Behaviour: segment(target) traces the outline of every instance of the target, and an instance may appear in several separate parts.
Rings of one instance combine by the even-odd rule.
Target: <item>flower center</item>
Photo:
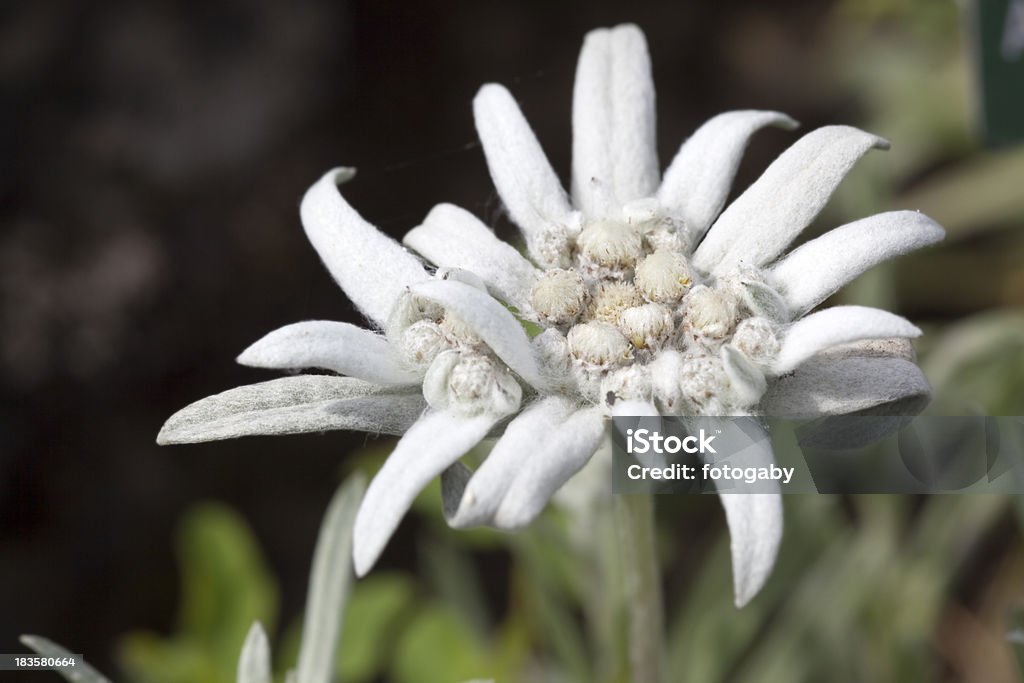
[[[629,216],[623,221],[600,220],[585,224],[569,248],[568,268],[552,268],[543,273],[532,290],[531,303],[541,322],[551,326],[540,345],[553,366],[567,367],[580,394],[591,402],[609,405],[620,399],[654,401],[660,411],[671,414],[735,414],[749,412],[764,391],[763,373],[778,351],[778,322],[762,317],[765,313],[748,305],[750,288],[767,290],[758,271],[745,272],[714,281],[695,272],[688,259],[689,251],[675,226],[651,210],[640,218]],[[567,363],[553,358],[558,347],[551,334],[564,334]],[[745,373],[737,377],[730,369],[741,362]]]

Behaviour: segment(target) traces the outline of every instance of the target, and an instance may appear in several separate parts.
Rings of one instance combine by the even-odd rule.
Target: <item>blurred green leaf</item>
[[[348,604],[345,617],[345,627],[341,641],[342,656],[337,663],[337,677],[345,683],[363,683],[374,679],[381,673],[395,643],[399,638],[407,617],[415,610],[415,586],[411,577],[398,573],[376,572],[357,583]]]
[[[276,610],[276,588],[250,530],[238,514],[223,505],[208,503],[197,506],[186,515],[179,532],[178,547],[182,586],[178,626],[174,634],[167,638],[144,632],[128,634],[121,643],[121,661],[129,676],[140,683],[217,683],[234,679],[239,654],[248,631],[254,621],[272,625]]]
[[[426,577],[433,591],[440,599],[457,610],[465,621],[477,632],[484,632],[491,627],[491,620],[486,603],[486,598],[478,575],[470,557],[458,543],[449,537],[443,539],[428,537],[418,545],[419,554]]]
[[[523,533],[510,537],[517,562],[513,575],[512,600],[522,611],[522,617],[534,639],[547,657],[554,657],[550,663],[558,670],[563,670],[575,681],[594,681],[592,660],[580,631],[575,606],[583,589],[584,572],[580,571],[579,558],[563,529],[552,514],[543,516]]]
[[[785,500],[786,526],[783,543],[773,575],[759,595],[741,611],[733,607],[732,573],[728,538],[726,530],[709,555],[704,556],[695,580],[687,587],[684,604],[671,623],[668,639],[669,672],[680,680],[725,681],[743,655],[756,645],[766,624],[780,607],[790,599],[794,585],[821,552],[844,537],[843,525],[832,496],[787,496]],[[799,662],[790,662],[793,675],[803,667]]]
[[[959,240],[992,228],[1024,226],[1024,192],[1018,191],[1024,177],[1024,148],[1016,148],[1005,152],[980,154],[949,169],[936,174],[895,200],[897,205],[921,211],[937,219],[947,231],[947,240]]]
[[[927,344],[921,355],[921,366],[934,387],[935,401],[929,412],[955,414],[970,410],[979,414],[1002,415],[1024,415],[1024,310],[1005,310],[980,314],[961,321],[928,335]]]
[[[432,602],[420,609],[410,622],[400,637],[396,647],[391,667],[391,675],[394,683],[450,683],[454,681],[488,677],[492,667],[486,646],[478,634],[473,632],[452,608],[440,602]]]

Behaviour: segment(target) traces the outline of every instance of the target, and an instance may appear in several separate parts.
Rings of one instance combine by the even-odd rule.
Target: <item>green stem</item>
[[[629,621],[629,659],[632,683],[660,683],[663,657],[663,605],[656,545],[653,500],[649,494],[635,495],[615,495],[617,524],[622,557]]]

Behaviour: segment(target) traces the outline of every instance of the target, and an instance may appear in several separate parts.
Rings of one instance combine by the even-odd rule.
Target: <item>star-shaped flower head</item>
[[[790,241],[813,219],[855,160],[882,140],[850,127],[823,128],[802,138],[719,216],[749,135],[766,125],[795,126],[790,118],[774,112],[745,111],[723,114],[706,123],[685,143],[659,183],[654,134],[654,95],[645,40],[636,26],[589,33],[579,61],[574,99],[573,198],[571,203],[511,95],[497,84],[482,87],[473,108],[492,177],[510,215],[525,235],[529,260],[462,208],[439,204],[404,242],[439,267],[435,272],[359,216],[337,192],[352,170],[331,170],[306,193],[300,212],[307,235],[335,279],[376,330],[323,320],[299,323],[270,333],[238,357],[243,364],[278,369],[322,368],[341,375],[301,375],[239,388],[200,401],[171,416],[157,440],[164,443],[344,428],[404,435],[368,488],[354,527],[354,561],[359,575],[369,571],[418,492],[433,478],[445,472],[446,516],[454,527],[486,524],[513,530],[531,523],[558,489],[580,470],[607,439],[606,422],[611,413],[704,416],[761,414],[806,416],[871,410],[902,412],[927,400],[929,389],[904,340],[920,333],[908,321],[880,310],[843,306],[803,316],[833,292],[874,263],[940,239],[941,229],[912,211],[883,214],[840,227],[782,257]],[[730,528],[737,604],[743,605],[760,589],[774,562],[783,523],[777,494],[721,495]],[[500,436],[485,462],[472,474],[457,460],[488,435]],[[532,341],[524,331],[522,319],[544,328]]]
[[[909,210],[879,214],[836,228],[787,254],[786,248],[817,215],[853,164],[871,148],[888,148],[887,141],[849,126],[830,126],[810,132],[774,161],[760,178],[723,211],[741,156],[752,134],[767,126],[795,129],[796,121],[772,111],[729,111],[706,122],[683,145],[662,176],[655,145],[655,98],[645,37],[636,26],[624,25],[587,34],[579,60],[573,102],[573,159],[571,196],[565,192],[513,97],[501,85],[484,85],[473,103],[476,123],[493,180],[510,216],[522,231],[530,261],[515,256],[487,228],[456,207],[441,204],[404,242],[435,264],[474,271],[493,294],[545,329],[534,341],[536,353],[555,388],[513,420],[495,451],[466,482],[452,523],[514,526],[527,520],[501,514],[524,494],[513,487],[522,470],[543,472],[544,494],[560,486],[586,459],[590,443],[571,434],[600,414],[705,416],[748,415],[803,417],[870,411],[893,414],[916,413],[931,394],[907,340],[921,332],[904,318],[874,308],[843,306],[807,314],[850,280],[877,263],[942,239],[943,231],[930,218]],[[777,495],[721,495],[731,533],[737,604],[743,605],[759,590],[773,565],[782,531],[781,501]]]

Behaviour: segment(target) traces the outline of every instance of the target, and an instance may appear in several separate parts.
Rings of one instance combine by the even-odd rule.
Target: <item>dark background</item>
[[[302,319],[356,320],[351,307],[323,269],[298,224],[298,202],[305,189],[332,165],[360,168],[345,195],[362,214],[396,238],[408,230],[437,202],[454,201],[506,231],[473,129],[470,100],[481,83],[495,80],[511,87],[563,180],[569,169],[571,89],[577,51],[587,29],[629,20],[645,29],[653,56],[663,165],[700,121],[729,108],[783,109],[805,127],[857,119],[859,104],[828,78],[821,27],[833,3],[744,0],[652,3],[627,10],[620,0],[579,3],[270,2],[8,2],[0,12],[0,76],[3,86],[0,263],[0,652],[20,651],[19,633],[42,633],[84,654],[113,677],[116,636],[140,628],[165,631],[172,626],[178,583],[173,552],[175,524],[191,503],[207,498],[228,502],[249,520],[281,584],[284,616],[299,611],[318,521],[336,483],[345,452],[366,442],[362,434],[264,438],[160,449],[153,440],[165,417],[194,399],[274,375],[234,365],[235,355],[270,329]],[[794,137],[770,130],[756,139],[737,184],[744,187]],[[406,527],[383,559],[385,565],[402,564],[410,535]]]

